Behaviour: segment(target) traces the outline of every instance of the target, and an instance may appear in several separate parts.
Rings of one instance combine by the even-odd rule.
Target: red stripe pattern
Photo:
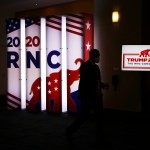
[[[7,93],[7,109],[11,110],[20,109],[21,109],[21,99],[17,97],[10,93]],[[26,100],[27,106],[28,104],[28,100]]]
[[[68,32],[78,35],[83,36],[83,16],[79,14],[75,15],[67,15],[66,18],[67,24],[66,22],[67,30],[66,28],[67,32]]]

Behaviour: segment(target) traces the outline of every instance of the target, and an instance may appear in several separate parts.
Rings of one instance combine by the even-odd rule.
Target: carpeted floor
[[[95,137],[96,131],[93,117],[92,113],[89,118],[74,135],[74,141],[70,144],[67,140],[65,134],[65,129],[75,118],[75,116],[68,115],[67,113],[57,115],[46,113],[48,112],[33,113],[25,111],[11,111],[7,110],[1,106],[0,111],[0,144],[1,150],[29,150],[27,149],[36,150],[96,150],[101,149],[97,147]],[[133,112],[126,112],[114,110],[105,110],[104,113],[105,117],[104,118],[104,130],[105,136],[107,140],[112,146],[112,150],[138,150],[136,149],[146,150],[150,149],[150,141],[149,137],[150,133],[149,131],[150,125],[150,121],[149,123],[150,118],[148,114],[137,113]]]

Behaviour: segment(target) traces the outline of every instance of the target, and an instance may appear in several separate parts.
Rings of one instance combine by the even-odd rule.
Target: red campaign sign
[[[122,48],[122,70],[137,71],[146,71],[150,70],[150,46],[148,45],[124,45]]]

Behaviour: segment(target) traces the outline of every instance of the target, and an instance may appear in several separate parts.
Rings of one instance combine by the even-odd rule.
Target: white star
[[[40,86],[38,86],[37,89],[40,90]]]
[[[51,92],[52,91],[48,90],[48,94],[51,94]]]
[[[89,20],[86,24],[86,25],[87,28],[85,28],[90,30],[91,23],[90,25]]]
[[[51,85],[51,82],[49,80],[48,85]]]
[[[59,81],[56,79],[53,81],[56,83]]]
[[[87,50],[90,50],[90,46],[92,45],[89,44],[89,40],[87,44],[86,43]]]
[[[58,88],[57,87],[53,88],[56,90],[54,91],[58,91]]]

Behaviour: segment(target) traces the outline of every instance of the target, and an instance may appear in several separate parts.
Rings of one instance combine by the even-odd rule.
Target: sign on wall
[[[47,62],[48,60],[46,71],[46,76],[47,74],[46,81],[46,110],[49,112],[61,112],[61,83],[62,79],[61,74],[61,55],[62,51],[61,46],[61,24],[62,20],[61,16],[51,16],[46,19],[46,23],[47,27],[46,26],[47,36],[47,40],[46,44],[47,50]]]
[[[67,23],[66,21],[67,35],[67,62],[68,60],[67,67],[67,95],[68,107],[68,111],[75,112],[76,112],[79,106],[79,103],[77,95],[78,93],[79,74],[79,68],[82,62],[83,58],[83,33],[84,35],[83,28],[83,15],[79,14],[77,15],[69,15],[66,17]],[[77,43],[79,44],[76,44]]]
[[[8,85],[7,98],[8,99],[7,102],[8,109],[20,109],[21,107],[21,97],[20,74],[20,38],[20,19],[13,18],[9,18],[6,23],[7,42],[7,65],[8,71],[7,69],[8,75],[8,82],[7,80]]]
[[[150,45],[123,45],[122,48],[122,70],[135,71],[149,71],[150,69]]]
[[[34,85],[32,85],[35,80],[40,77],[40,67],[41,69],[40,62],[40,46],[41,42],[40,35],[40,24],[39,26],[40,19],[26,18],[25,21],[26,27],[25,31],[26,39],[26,55],[27,59],[26,68],[26,94],[27,104],[26,106],[27,110],[32,111],[40,111],[41,109],[41,104],[40,106],[41,101],[41,97],[42,96],[38,95],[41,86],[40,81],[36,88],[36,94],[33,93],[35,92],[33,86]],[[35,104],[34,101],[35,97],[38,97],[38,102],[37,100]]]
[[[41,60],[41,56],[44,49],[41,48],[41,41],[44,39],[41,39],[41,24],[40,19],[28,18],[25,19],[25,40],[26,62],[26,80],[26,92],[26,109],[30,111],[41,111],[42,95],[45,94],[46,96],[46,103],[43,105],[46,105],[46,111],[51,112],[58,113],[62,111],[62,102],[64,97],[63,84],[63,72],[67,72],[66,79],[66,87],[67,111],[72,112],[77,112],[79,108],[79,101],[77,96],[78,92],[78,85],[80,77],[79,74],[79,68],[83,60],[88,60],[88,54],[89,50],[93,47],[93,32],[93,19],[91,15],[81,14],[76,14],[72,15],[67,15],[65,25],[63,28],[62,16],[51,16],[46,18],[46,41],[45,39],[46,47],[46,58]],[[7,95],[8,99],[7,101],[9,109],[20,109],[21,107],[21,83],[20,84],[21,76],[21,70],[20,56],[21,51],[20,44],[21,40],[20,31],[20,20],[13,18],[7,21],[7,43],[8,51],[7,55],[8,65],[8,93]],[[45,76],[46,82],[44,86],[41,84],[43,79],[41,79],[42,70],[44,66],[42,65],[42,61],[46,61]],[[63,38],[62,34],[62,30],[66,31],[66,50],[62,45]],[[66,70],[62,69],[62,64],[64,59],[66,59],[67,63]],[[44,87],[46,88],[45,93],[41,93]],[[66,58],[62,55],[66,52]],[[16,19],[18,23],[16,28]]]

